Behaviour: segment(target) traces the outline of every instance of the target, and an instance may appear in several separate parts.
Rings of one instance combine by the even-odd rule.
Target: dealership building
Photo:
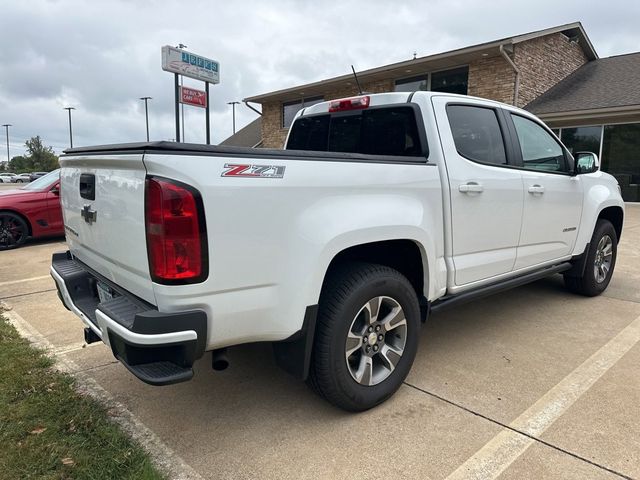
[[[601,159],[602,169],[617,177],[626,201],[640,201],[640,52],[600,59],[580,22],[564,25],[396,63],[358,72],[358,78],[363,90],[371,93],[424,90],[472,95],[512,104],[530,111],[538,116],[552,128],[571,151],[594,151]],[[355,95],[359,92],[352,74],[345,75],[246,98],[244,102],[262,105],[262,116],[222,143],[226,145],[258,146],[269,148],[281,148],[295,114],[302,108],[322,101]]]

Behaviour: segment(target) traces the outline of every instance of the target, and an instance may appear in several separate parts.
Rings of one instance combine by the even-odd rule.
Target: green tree
[[[8,170],[17,173],[39,171],[50,171],[59,167],[58,159],[51,146],[45,146],[39,136],[35,136],[25,142],[25,146],[27,151],[27,155],[21,155],[13,157],[9,162],[8,166]]]
[[[28,154],[27,158],[33,171],[51,171],[59,167],[58,159],[51,146],[45,146],[39,136],[35,136],[25,142]]]
[[[14,157],[9,161],[8,170],[15,173],[19,173],[31,171],[31,164],[26,157],[20,155]]]

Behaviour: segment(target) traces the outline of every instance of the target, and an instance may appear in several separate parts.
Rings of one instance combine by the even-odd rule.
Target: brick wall
[[[572,42],[564,35],[560,33],[556,33],[535,39],[515,45],[513,60],[520,70],[519,107],[525,106],[588,61],[582,49],[578,43]]]
[[[288,129],[282,128],[282,104],[279,102],[270,102],[262,104],[262,140],[263,142],[262,147],[267,148],[282,148]]]
[[[469,95],[490,99],[506,103],[513,104],[513,100],[515,84],[515,73],[512,68],[502,56],[484,58],[473,61],[469,64],[468,91]]]

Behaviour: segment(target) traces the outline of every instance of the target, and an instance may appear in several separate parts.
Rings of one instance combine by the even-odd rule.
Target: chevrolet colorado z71
[[[191,379],[193,362],[211,350],[214,368],[226,367],[225,347],[251,342],[272,342],[277,364],[308,383],[331,403],[351,411],[369,409],[393,395],[409,372],[417,350],[421,322],[432,312],[560,272],[569,290],[591,297],[602,292],[611,280],[625,209],[615,178],[599,170],[597,156],[585,152],[572,155],[543,123],[527,112],[511,106],[472,97],[426,92],[366,95],[316,104],[299,112],[288,135],[285,150],[252,149],[160,142],[74,148],[61,158],[61,193],[68,252],[53,255],[51,270],[64,305],[84,321],[87,342],[102,340],[136,377],[157,386]]]

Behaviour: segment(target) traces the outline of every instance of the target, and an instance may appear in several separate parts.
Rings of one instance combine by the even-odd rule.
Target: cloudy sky
[[[220,61],[221,83],[212,87],[212,140],[216,144],[232,133],[231,109],[226,103],[262,93],[349,72],[351,63],[359,70],[411,58],[414,51],[421,56],[580,20],[601,58],[640,50],[640,3],[611,0],[605,2],[540,0],[534,1],[358,1],[290,0],[180,1],[131,0],[127,1],[33,0],[0,0],[0,111],[0,124],[10,123],[11,156],[22,153],[25,139],[38,134],[59,153],[69,144],[66,106],[73,106],[74,145],[83,145],[140,141],[145,137],[143,96],[153,97],[149,104],[151,140],[174,138],[173,97],[173,75],[161,70],[161,45],[187,44],[189,51]],[[186,141],[204,142],[204,110],[186,106]],[[241,104],[236,109],[238,129],[257,116]],[[185,84],[201,89],[202,83],[185,80]],[[0,148],[0,161],[6,158],[5,149]]]

